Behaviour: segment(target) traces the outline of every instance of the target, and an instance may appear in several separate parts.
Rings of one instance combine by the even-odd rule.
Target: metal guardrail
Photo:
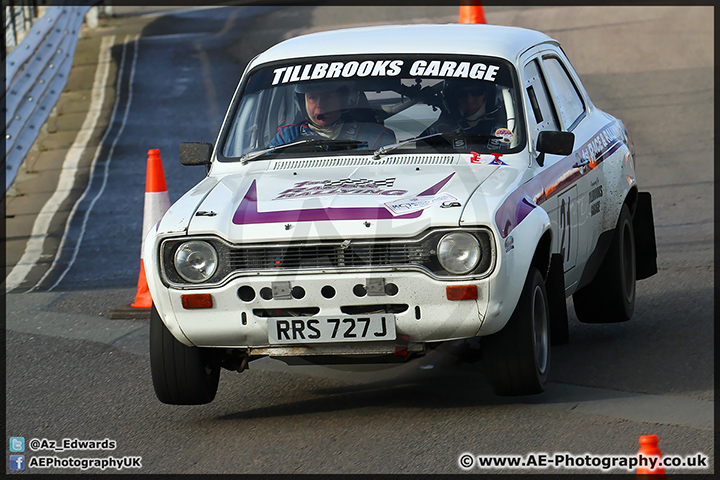
[[[3,0],[3,4],[5,24],[5,48],[11,50],[11,48],[21,42],[27,32],[32,26],[35,21],[42,15],[50,2],[46,0],[22,0],[18,2],[15,0]],[[3,61],[6,54],[6,49],[2,53]]]
[[[6,152],[4,163],[6,174],[6,192],[10,188],[25,157],[38,136],[40,128],[45,122],[64,88],[71,67],[80,27],[90,6],[50,6],[34,24],[21,43],[6,58],[6,89],[4,97],[6,122],[5,130]]]

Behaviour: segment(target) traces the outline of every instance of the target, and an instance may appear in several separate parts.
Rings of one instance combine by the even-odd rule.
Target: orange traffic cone
[[[141,253],[144,249],[144,241],[151,228],[161,219],[170,206],[169,194],[168,193],[159,149],[150,149],[148,153],[146,180],[146,190],[144,200],[143,233],[142,240]],[[141,257],[141,262],[140,271],[135,301],[130,305],[135,308],[151,308],[152,302],[146,278],[144,266],[144,262]]]
[[[487,24],[482,5],[480,1],[465,1],[460,5],[459,14],[459,23],[474,24]]]
[[[661,456],[661,451],[658,447],[658,439],[657,435],[645,435],[639,437],[640,448],[638,454],[640,463],[637,469],[637,475],[654,474],[663,476],[654,478],[665,479],[665,471],[662,464],[658,463],[653,469],[651,464],[649,462],[649,457],[656,457],[660,462]]]

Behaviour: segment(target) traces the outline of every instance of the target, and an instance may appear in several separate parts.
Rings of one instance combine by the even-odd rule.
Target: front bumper
[[[301,312],[319,316],[380,312],[395,313],[397,336],[410,344],[408,351],[420,351],[422,343],[451,340],[476,336],[481,329],[488,307],[489,279],[457,282],[438,281],[418,272],[384,272],[375,274],[335,273],[243,277],[234,279],[222,287],[192,290],[164,289],[164,298],[155,299],[171,332],[177,327],[189,342],[200,347],[247,348],[258,354],[296,355],[354,353],[386,353],[396,347],[392,342],[335,343],[307,345],[271,345],[268,340],[268,316],[286,317]],[[304,292],[303,298],[265,299],[259,293],[266,288],[272,290],[273,282],[289,282],[290,288],[301,287]],[[477,285],[478,299],[451,301],[447,299],[446,287],[452,285]],[[213,299],[213,307],[208,309],[185,309],[182,304],[181,295],[209,293]],[[366,286],[368,279],[383,279],[386,285],[395,285],[388,290],[395,295],[359,295],[358,285]],[[255,293],[253,300],[242,300],[238,292],[242,288],[245,293],[250,287]],[[327,299],[328,286],[336,293]]]

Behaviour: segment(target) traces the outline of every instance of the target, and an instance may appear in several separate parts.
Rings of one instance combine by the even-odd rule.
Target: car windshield
[[[516,75],[511,64],[499,58],[461,55],[383,55],[356,57],[315,58],[289,63],[278,63],[252,71],[231,109],[231,116],[222,138],[221,159],[251,161],[268,158],[332,154],[413,153],[417,152],[466,153],[510,152],[522,149],[525,142],[517,98]]]

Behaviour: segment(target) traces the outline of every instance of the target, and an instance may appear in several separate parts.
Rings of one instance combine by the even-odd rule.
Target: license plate
[[[268,336],[270,344],[289,344],[351,342],[358,342],[388,340],[394,340],[396,335],[394,314],[366,314],[368,315],[350,316],[285,317],[274,317],[268,318]]]

